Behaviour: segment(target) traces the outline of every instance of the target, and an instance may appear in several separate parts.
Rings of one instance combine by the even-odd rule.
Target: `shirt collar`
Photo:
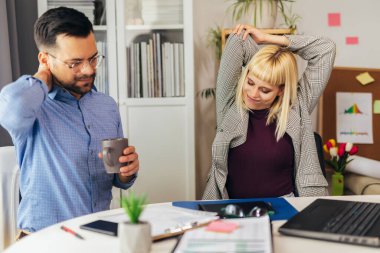
[[[53,88],[48,94],[48,96],[52,99],[62,99],[74,100],[76,101],[77,99],[68,91],[62,87],[55,84],[54,83]],[[97,89],[94,84],[92,89],[88,92],[91,93],[94,91],[92,90],[97,91]]]

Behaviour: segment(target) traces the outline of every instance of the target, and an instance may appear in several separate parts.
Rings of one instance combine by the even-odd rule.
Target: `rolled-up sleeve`
[[[14,82],[4,87],[0,94],[0,123],[10,134],[14,138],[22,136],[31,129],[43,102],[46,98],[48,93],[48,87],[44,82],[31,76],[25,75]]]

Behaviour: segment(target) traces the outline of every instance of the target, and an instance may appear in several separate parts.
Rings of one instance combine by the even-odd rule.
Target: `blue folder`
[[[190,209],[199,210],[199,204],[222,204],[241,203],[246,202],[263,201],[271,204],[271,205],[275,211],[274,215],[270,215],[270,220],[288,220],[299,212],[287,201],[283,198],[250,198],[248,199],[231,199],[227,200],[197,201],[180,201],[172,202],[173,206],[181,207]]]

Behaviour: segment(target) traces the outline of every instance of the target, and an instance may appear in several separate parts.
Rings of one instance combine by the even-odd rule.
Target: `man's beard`
[[[89,76],[85,75],[79,77],[75,77],[74,80],[75,81],[71,83],[67,83],[62,81],[53,74],[52,74],[54,82],[54,83],[70,92],[70,93],[74,93],[82,96],[89,92],[92,88],[93,88],[96,75],[96,73],[93,73],[95,74]],[[87,78],[92,78],[92,81],[88,83],[86,83],[82,86],[80,87],[76,85],[76,82],[79,81],[86,79],[89,79]]]

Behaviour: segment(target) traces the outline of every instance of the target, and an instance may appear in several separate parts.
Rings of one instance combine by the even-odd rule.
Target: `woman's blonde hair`
[[[275,131],[277,142],[285,133],[288,119],[288,115],[291,107],[297,98],[297,81],[298,73],[296,59],[293,53],[285,48],[275,45],[268,45],[259,50],[247,65],[241,76],[237,87],[236,98],[236,103],[239,110],[242,114],[246,111],[250,110],[244,102],[243,91],[243,87],[248,74],[252,75],[258,79],[276,86],[283,88],[283,95],[276,98],[270,108],[267,120],[267,125],[275,121],[277,122],[276,133]]]

